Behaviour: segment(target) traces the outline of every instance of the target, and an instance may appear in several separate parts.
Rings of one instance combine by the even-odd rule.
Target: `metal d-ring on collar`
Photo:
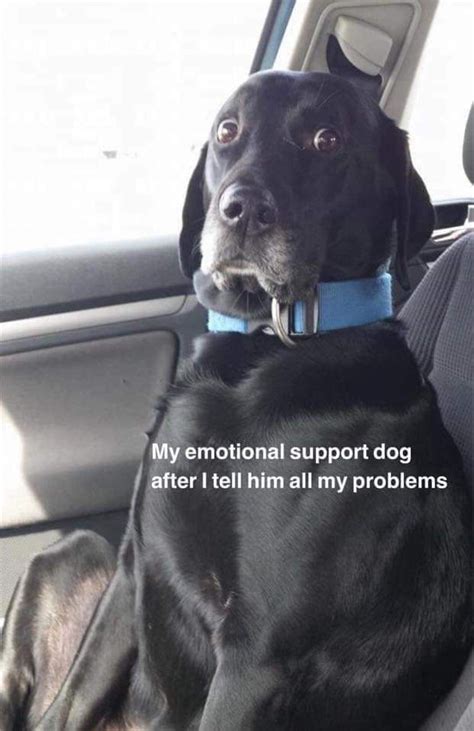
[[[289,305],[283,305],[277,300],[274,297],[271,304],[272,324],[275,333],[286,346],[292,348],[296,346],[296,342],[292,340],[287,331],[289,322]],[[286,321],[286,330],[282,319],[283,317]]]
[[[294,337],[308,337],[318,332],[318,304],[317,293],[314,291],[314,295],[303,302],[296,305],[303,308],[301,327],[295,332],[295,305],[284,305],[274,298],[271,303],[272,325],[274,332],[286,346],[292,348],[297,345],[297,340],[291,339]]]

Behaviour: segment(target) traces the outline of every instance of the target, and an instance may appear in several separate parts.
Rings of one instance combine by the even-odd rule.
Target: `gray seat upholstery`
[[[474,234],[468,233],[452,245],[436,262],[417,288],[401,312],[400,317],[407,327],[407,341],[418,362],[421,369],[434,386],[444,423],[457,445],[462,457],[466,476],[471,486],[473,482],[473,312]],[[456,686],[422,728],[422,731],[469,731],[474,728],[474,703],[473,699],[474,655],[472,654]]]

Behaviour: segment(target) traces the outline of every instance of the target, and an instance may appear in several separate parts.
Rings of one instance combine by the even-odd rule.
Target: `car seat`
[[[400,313],[400,318],[407,326],[407,341],[422,371],[435,388],[444,424],[456,443],[462,457],[467,480],[472,490],[473,472],[473,307],[474,233],[466,233],[437,260],[416,289]],[[456,685],[438,708],[422,727],[422,731],[471,731],[474,727],[473,679],[474,675],[474,654],[472,653]]]

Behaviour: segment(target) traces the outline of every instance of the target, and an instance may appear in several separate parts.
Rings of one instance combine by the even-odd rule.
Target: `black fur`
[[[160,408],[137,482],[127,530],[116,569],[92,619],[66,680],[64,668],[51,682],[62,690],[38,724],[38,709],[46,706],[38,680],[49,671],[48,659],[38,654],[36,629],[45,609],[30,602],[37,590],[48,599],[49,616],[60,618],[65,604],[75,599],[70,584],[76,541],[86,541],[101,568],[110,573],[110,559],[92,533],[66,539],[55,548],[55,559],[40,555],[41,573],[26,572],[12,601],[4,635],[5,686],[0,691],[1,727],[44,730],[110,728],[172,729],[283,731],[415,731],[455,682],[470,650],[470,507],[458,451],[443,427],[432,388],[422,379],[395,320],[309,338],[292,351],[264,333],[207,335],[197,339],[194,358],[184,367]],[[257,273],[213,279],[213,272],[195,275],[200,296],[224,311],[241,312],[240,294],[252,313],[265,310],[274,284],[283,299],[298,296],[316,278],[343,279],[371,274],[384,267],[391,250],[391,224],[397,218],[399,271],[428,236],[432,211],[423,185],[411,166],[404,136],[370,102],[342,81],[315,74],[267,74],[251,80],[232,99],[230,113],[253,121],[236,147],[220,151],[211,137],[190,184],[181,239],[182,267],[190,276],[199,264],[199,234],[204,218],[218,206],[223,189],[251,173],[270,189],[285,236],[279,256],[290,262],[286,285],[270,280],[258,243],[271,256],[266,236],[247,236],[245,231],[224,232],[216,243],[216,261],[232,261],[234,246]],[[411,446],[413,463],[402,467],[390,461],[341,462],[335,467],[299,462],[192,462],[181,458],[173,465],[152,459],[153,442],[181,447],[238,443],[251,446],[378,445]],[[411,475],[447,475],[447,489],[365,489],[358,494],[327,489],[202,489],[202,472],[300,474],[381,475],[403,471]],[[327,102],[325,125],[347,118],[345,136],[355,144],[334,162],[304,157],[295,137],[283,143],[282,119],[295,125],[315,124],[307,107],[324,84]],[[151,489],[152,480],[167,472],[198,477],[194,489]],[[84,631],[90,615],[78,620],[76,631]],[[271,144],[271,154],[264,154],[263,140]],[[86,576],[86,566],[77,568],[78,578]]]

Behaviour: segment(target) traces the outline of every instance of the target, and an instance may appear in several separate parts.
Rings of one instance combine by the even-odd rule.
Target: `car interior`
[[[469,95],[470,3],[456,0],[278,0],[253,2],[129,2],[7,3],[2,10],[6,31],[4,82],[7,105],[22,104],[21,119],[12,112],[6,115],[5,212],[2,259],[0,372],[1,378],[0,618],[4,615],[16,582],[32,555],[76,528],[91,528],[119,547],[136,475],[157,401],[174,378],[178,363],[191,352],[193,338],[206,330],[206,315],[179,269],[177,250],[180,211],[188,178],[216,107],[246,74],[270,68],[323,71],[343,76],[363,85],[392,119],[409,132],[414,162],[429,189],[436,211],[436,230],[409,268],[410,290],[394,287],[395,306],[407,326],[409,344],[438,393],[443,417],[463,456],[466,473],[472,477],[472,288],[474,204],[473,109]],[[474,718],[472,698],[473,656],[455,688],[423,728],[431,731],[471,729]]]

